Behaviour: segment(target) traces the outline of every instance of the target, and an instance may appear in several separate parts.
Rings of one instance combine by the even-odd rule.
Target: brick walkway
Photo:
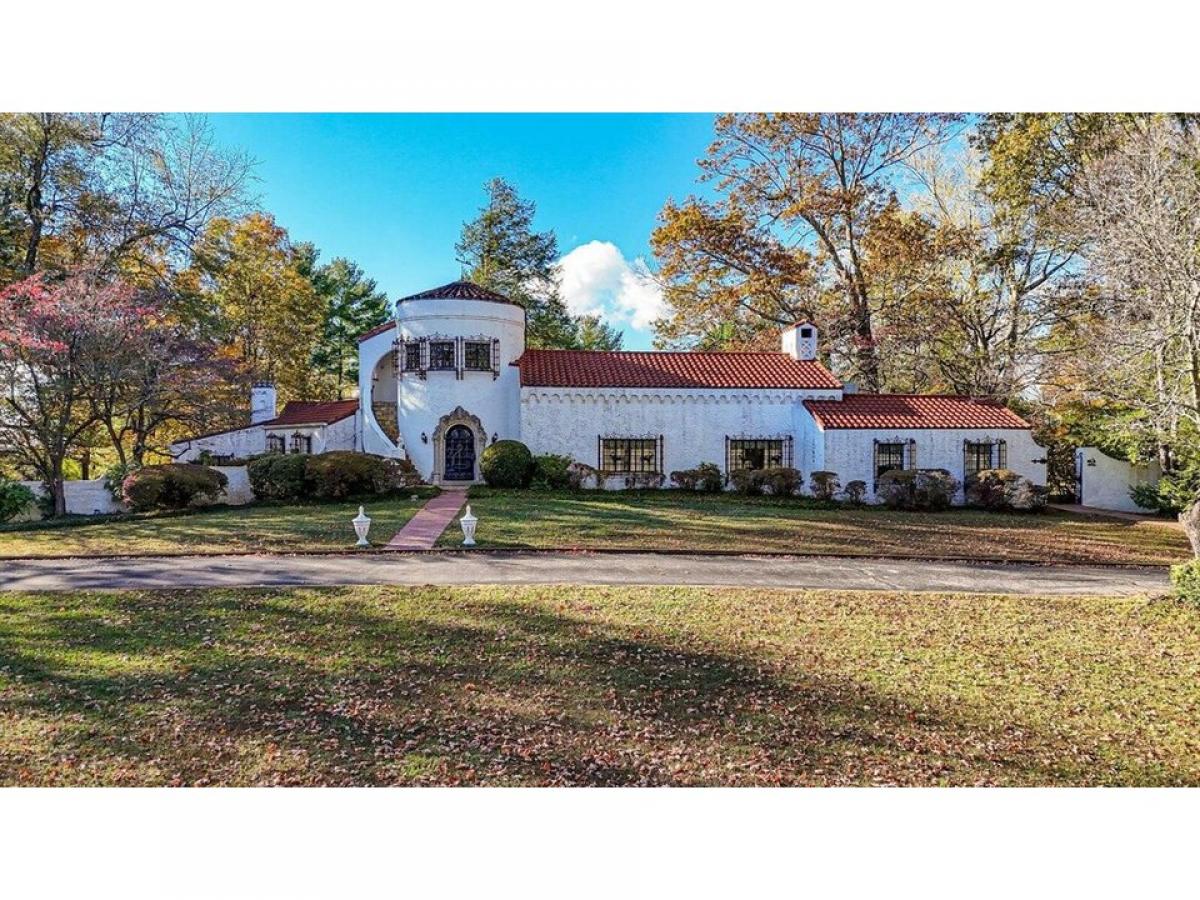
[[[426,550],[431,549],[445,528],[453,522],[466,500],[466,489],[445,489],[426,503],[387,544],[387,548],[397,550]]]

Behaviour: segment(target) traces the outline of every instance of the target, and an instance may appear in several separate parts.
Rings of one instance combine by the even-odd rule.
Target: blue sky
[[[326,260],[342,255],[357,262],[393,299],[456,279],[460,273],[452,251],[463,221],[474,217],[483,200],[482,185],[493,176],[505,177],[538,206],[536,227],[556,231],[564,258],[564,292],[575,311],[599,311],[624,331],[627,349],[649,348],[652,335],[646,324],[659,300],[653,288],[637,277],[640,260],[649,257],[648,239],[665,199],[700,192],[695,162],[712,138],[712,115],[520,114],[285,115],[223,114],[209,117],[220,142],[241,147],[259,161],[261,203],[296,240],[312,240]]]

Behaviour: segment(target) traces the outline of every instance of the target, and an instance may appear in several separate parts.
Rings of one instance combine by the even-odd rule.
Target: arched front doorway
[[[475,477],[475,436],[466,425],[456,424],[448,430],[445,437],[444,479],[448,481],[472,481]]]

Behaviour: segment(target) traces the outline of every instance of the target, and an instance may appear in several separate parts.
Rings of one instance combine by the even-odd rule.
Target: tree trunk
[[[49,486],[52,494],[53,500],[54,517],[66,516],[65,487],[63,472],[63,460],[60,456],[51,460],[51,471],[52,475]]]
[[[1186,509],[1180,513],[1179,518],[1190,541],[1194,555],[1200,559],[1200,500],[1196,500]]]
[[[81,476],[81,480],[89,480],[90,475],[91,452],[90,448],[84,448],[81,454],[80,462]]]

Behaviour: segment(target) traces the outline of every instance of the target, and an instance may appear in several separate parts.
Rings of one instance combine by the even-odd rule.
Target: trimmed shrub
[[[588,487],[599,487],[599,474],[596,468],[582,462],[572,462],[568,467],[567,473],[568,481],[568,487],[574,491]]]
[[[814,498],[825,501],[832,501],[841,488],[840,482],[836,472],[828,471],[813,471],[810,477],[810,490]]]
[[[35,503],[36,499],[34,492],[27,486],[18,482],[0,478],[0,522],[7,522],[19,515]]]
[[[126,478],[141,467],[132,462],[124,464],[117,463],[105,470],[103,474],[104,486],[115,501],[123,501],[123,485]]]
[[[305,460],[304,475],[306,495],[320,499],[340,499],[357,495],[385,493],[399,486],[402,482],[400,467],[395,461],[365,453],[349,451],[332,451],[323,454],[299,457]]]
[[[762,477],[763,485],[772,496],[792,496],[797,492],[803,483],[803,477],[799,470],[789,467],[773,467],[762,470]]]
[[[532,486],[541,489],[562,489],[572,487],[570,471],[573,461],[569,456],[554,454],[543,454],[534,457],[533,464]]]
[[[1173,595],[1179,599],[1200,606],[1200,557],[1172,567],[1170,575],[1173,588]]]
[[[867,491],[867,486],[864,480],[852,480],[845,485],[843,492],[846,502],[855,505],[860,505],[864,503]]]
[[[1048,489],[1036,485],[1017,473],[1007,469],[982,470],[967,481],[965,488],[966,501],[970,505],[996,511],[1003,510],[1030,511],[1039,510],[1045,507],[1048,497]]]
[[[215,501],[229,481],[225,475],[213,469],[196,464],[179,463],[163,465],[145,466],[125,477],[122,488],[123,499],[134,511],[146,511],[163,509],[174,510]]]
[[[897,469],[885,472],[880,476],[876,493],[889,508],[911,510],[936,511],[948,509],[959,487],[959,482],[945,469]]]
[[[625,487],[628,489],[651,489],[660,488],[665,484],[666,476],[660,472],[643,472],[641,473],[632,473],[626,476],[624,480]]]
[[[304,496],[306,491],[306,456],[298,454],[267,454],[247,464],[247,475],[256,500],[287,501],[297,500]]]
[[[483,452],[480,458],[480,471],[488,486],[504,488],[523,488],[529,485],[533,473],[534,463],[533,458],[527,446],[516,440],[501,440],[490,445]]]
[[[719,467],[714,463],[702,462],[696,468],[673,471],[670,476],[670,481],[682,490],[697,491],[713,493],[721,491],[724,486],[724,478]]]
[[[765,485],[764,470],[750,469],[739,469],[730,473],[730,481],[735,491],[742,494],[751,496],[763,494]]]

